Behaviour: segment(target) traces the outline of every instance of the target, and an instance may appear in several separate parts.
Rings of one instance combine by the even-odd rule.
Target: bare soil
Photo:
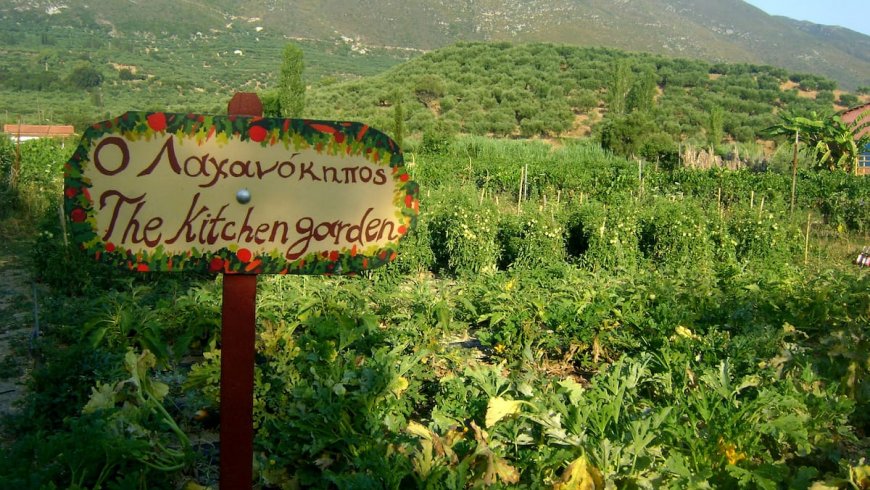
[[[28,244],[25,239],[16,236],[15,231],[0,223],[0,271],[0,417],[13,413],[16,409],[16,402],[22,397],[26,376],[31,364],[28,348],[34,325],[34,294],[35,288],[28,265]]]

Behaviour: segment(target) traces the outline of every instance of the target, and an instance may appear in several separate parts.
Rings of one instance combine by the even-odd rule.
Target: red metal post
[[[223,278],[221,347],[220,419],[220,489],[243,490],[252,488],[253,470],[253,395],[255,348],[256,300],[257,275],[226,274]],[[256,94],[236,93],[228,106],[228,115],[262,116],[262,105]]]

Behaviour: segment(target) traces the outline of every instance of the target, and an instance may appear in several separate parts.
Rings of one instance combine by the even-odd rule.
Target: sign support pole
[[[220,487],[230,489],[250,489],[252,484],[253,448],[253,395],[255,340],[255,311],[257,275],[226,274],[223,278],[221,349],[220,407]]]
[[[235,490],[251,489],[253,476],[253,398],[255,347],[256,301],[257,274],[224,274],[223,279],[222,307],[220,399],[220,487]],[[262,116],[262,105],[256,94],[236,93],[228,105],[228,115]]]

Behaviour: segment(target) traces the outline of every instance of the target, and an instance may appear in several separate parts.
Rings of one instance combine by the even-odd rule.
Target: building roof
[[[50,137],[58,137],[62,138],[74,136],[75,130],[72,125],[41,125],[19,124],[5,124],[3,127],[3,132],[8,134],[14,138],[18,137],[27,138]]]

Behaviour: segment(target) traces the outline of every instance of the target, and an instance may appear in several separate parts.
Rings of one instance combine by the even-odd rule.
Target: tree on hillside
[[[609,115],[600,127],[600,139],[602,147],[616,154],[629,158],[642,157],[650,161],[670,160],[676,153],[676,145],[670,136],[660,131],[655,121],[649,114],[641,113],[614,117]]]
[[[423,105],[427,106],[435,100],[443,96],[446,92],[446,87],[444,82],[439,76],[431,74],[427,74],[418,78],[414,85],[414,92],[417,98]]]
[[[643,112],[651,110],[654,105],[657,86],[656,75],[652,68],[647,67],[637,76],[626,97],[626,106],[628,112]]]
[[[297,118],[301,117],[305,107],[305,92],[306,88],[302,77],[304,66],[302,49],[293,44],[288,44],[283,50],[283,61],[280,73],[278,89],[278,101],[281,117]]]
[[[70,74],[67,78],[68,82],[75,87],[86,90],[100,85],[103,81],[103,77],[101,73],[89,63],[85,63],[77,66]]]
[[[722,141],[724,134],[724,111],[720,106],[715,106],[710,110],[706,129],[707,143],[712,147],[718,146]]]
[[[280,99],[280,92],[277,90],[270,90],[259,94],[263,107],[263,113],[265,117],[282,117]]]
[[[609,114],[616,116],[626,113],[626,98],[632,86],[632,73],[630,63],[628,59],[624,58],[619,60],[612,65],[610,77],[608,84],[607,101]]]

